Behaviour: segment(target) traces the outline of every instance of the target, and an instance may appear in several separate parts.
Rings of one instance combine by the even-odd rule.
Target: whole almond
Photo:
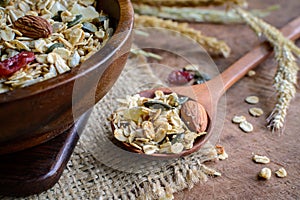
[[[206,130],[208,122],[207,114],[206,111],[202,105],[195,101],[190,100],[188,101],[182,105],[181,112],[181,117],[191,131],[198,132],[203,132]]]
[[[52,33],[52,27],[50,23],[45,19],[38,16],[26,15],[16,20],[13,24],[14,28],[21,32],[23,35],[24,36],[36,39],[41,38],[45,38],[49,37]]]

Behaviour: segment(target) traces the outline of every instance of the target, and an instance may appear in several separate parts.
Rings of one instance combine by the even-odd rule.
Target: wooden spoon
[[[248,71],[256,67],[268,57],[272,53],[270,46],[267,42],[264,42],[259,45],[250,51],[233,64],[222,73],[211,80],[205,83],[191,86],[175,87],[169,88],[161,88],[142,91],[138,94],[145,97],[153,97],[155,91],[159,89],[166,93],[174,92],[180,95],[186,96],[197,101],[201,105],[204,107],[202,115],[207,115],[207,129],[206,127],[207,134],[199,138],[194,142],[194,146],[190,150],[185,150],[178,154],[154,154],[148,155],[159,157],[172,158],[184,156],[188,155],[200,149],[208,140],[212,134],[214,130],[214,126],[216,122],[216,111],[218,102],[221,96],[235,83],[247,74]],[[294,40],[300,37],[300,17],[299,17],[289,23],[281,29],[281,31],[285,37]],[[143,154],[142,150],[139,150],[128,144],[124,143],[125,148],[131,151]]]

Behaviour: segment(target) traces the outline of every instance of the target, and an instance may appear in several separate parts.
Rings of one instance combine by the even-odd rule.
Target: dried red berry
[[[191,72],[184,71],[180,71],[176,70],[178,71],[173,71],[169,74],[168,79],[171,84],[180,85],[182,85],[188,83],[189,81],[193,79],[193,74],[189,73]]]
[[[1,62],[0,63],[0,76],[4,76],[7,77],[11,75],[23,67],[24,67],[31,62],[35,60],[35,56],[33,52],[28,52],[24,51],[16,55]]]

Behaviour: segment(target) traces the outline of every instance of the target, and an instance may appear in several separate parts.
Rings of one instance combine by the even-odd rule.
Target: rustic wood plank
[[[223,173],[222,177],[209,179],[208,183],[196,185],[193,189],[176,194],[175,199],[239,199],[300,199],[300,165],[299,160],[300,150],[299,146],[300,138],[298,134],[300,132],[299,119],[300,95],[298,88],[298,93],[289,110],[286,125],[283,133],[271,133],[266,127],[266,118],[273,108],[275,101],[275,94],[272,86],[272,82],[276,67],[275,61],[270,57],[267,61],[260,65],[256,71],[257,75],[251,78],[245,77],[232,87],[226,94],[227,104],[227,110],[225,122],[219,142],[224,146],[229,156],[227,160],[209,164]],[[214,58],[215,62],[220,69],[221,72],[232,63],[260,42],[249,28],[243,25],[221,25],[193,24],[192,26],[198,28],[204,33],[217,36],[229,43],[232,48],[232,54],[228,59],[218,58]],[[300,15],[300,4],[298,0],[281,1],[271,0],[260,1],[258,0],[249,1],[250,8],[265,8],[271,5],[280,4],[280,10],[274,12],[265,19],[277,27],[281,27],[296,17]],[[262,181],[257,179],[257,172],[266,165],[255,164],[251,159],[253,153],[267,155],[272,161],[267,167],[271,168],[273,172],[282,166],[285,167],[288,173],[288,177],[282,179],[276,178],[274,172],[270,181]],[[250,95],[256,95],[260,97],[260,103],[258,104],[266,113],[259,118],[254,118],[249,115],[247,110],[252,106],[244,103],[244,98]],[[239,129],[237,125],[231,123],[231,119],[236,114],[242,114],[246,115],[250,122],[254,124],[255,129],[253,133],[249,134],[244,133]]]

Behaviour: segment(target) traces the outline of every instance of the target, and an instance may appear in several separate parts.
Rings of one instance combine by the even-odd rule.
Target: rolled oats
[[[251,108],[250,107],[249,112],[250,114],[255,117],[259,117],[259,116],[263,115],[264,111],[260,108],[255,107]]]
[[[270,159],[267,157],[266,156],[254,155],[252,159],[257,163],[265,164],[270,163]]]
[[[272,175],[271,169],[267,168],[262,168],[258,175],[260,175],[258,176],[267,180],[271,178],[271,173]]]
[[[245,101],[250,104],[257,104],[259,102],[259,98],[256,96],[250,96],[246,97]]]
[[[239,124],[244,121],[246,121],[246,117],[241,115],[242,116],[234,116],[232,120],[233,123]]]
[[[23,87],[55,77],[60,74],[64,73],[79,65],[105,45],[112,33],[112,29],[109,26],[109,18],[101,12],[97,12],[95,8],[96,0],[49,1],[31,1],[11,0],[9,4],[5,5],[3,4],[0,10],[0,49],[1,61],[8,59],[24,50],[34,52],[36,59],[30,64],[38,64],[31,68],[27,65],[16,72],[12,76],[6,77],[0,83],[0,93],[4,93],[17,87]],[[37,19],[35,24],[28,23],[27,26],[37,26],[36,28],[30,27],[33,31],[27,31],[23,27],[24,23],[32,19]],[[44,28],[47,31],[43,33],[38,31]],[[45,38],[39,37],[42,33]]]
[[[286,170],[282,167],[283,168],[278,169],[275,173],[277,177],[282,178],[286,177],[287,175],[287,174]]]
[[[253,126],[250,122],[244,121],[242,121],[239,125],[239,126],[244,132],[248,133],[253,131]]]

